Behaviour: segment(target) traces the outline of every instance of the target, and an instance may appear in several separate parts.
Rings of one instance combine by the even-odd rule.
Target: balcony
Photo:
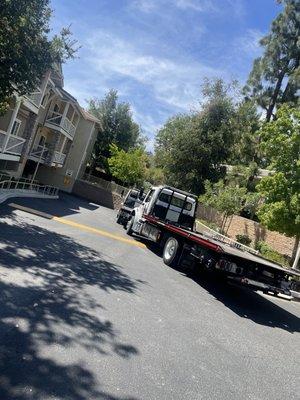
[[[24,138],[12,135],[8,135],[7,132],[0,130],[0,152],[3,153],[8,153],[14,155],[20,156],[22,152],[24,145],[26,141]]]
[[[56,164],[58,164],[58,166],[62,166],[64,163],[66,156],[67,155],[63,153],[58,151],[53,151],[55,152],[51,153],[51,150],[45,146],[39,145],[31,151],[29,157],[31,159],[34,161],[39,162],[42,164],[46,164],[52,166]]]
[[[27,95],[25,95],[24,100],[24,106],[33,112],[37,114],[42,101],[43,93],[43,91],[39,88],[38,87],[35,91]]]
[[[70,139],[73,139],[75,134],[76,128],[76,127],[67,117],[60,113],[53,111],[48,114],[48,115],[46,119],[45,126],[58,131],[62,133],[67,135]]]
[[[38,146],[31,150],[30,155],[29,153],[29,158],[35,161],[38,161],[42,163],[45,163],[45,161],[50,151],[47,147],[40,145],[38,145]]]

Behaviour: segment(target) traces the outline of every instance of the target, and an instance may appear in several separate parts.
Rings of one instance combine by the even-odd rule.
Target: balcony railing
[[[40,145],[39,144],[36,148],[32,149],[32,151],[30,153],[31,156],[41,160],[45,160],[45,159],[49,153],[49,149],[47,147]]]
[[[54,154],[52,160],[53,163],[62,164],[64,163],[66,156],[66,154],[56,151],[54,151]]]
[[[26,94],[27,99],[31,102],[37,107],[39,107],[41,103],[42,99],[42,97],[43,93],[40,88],[37,88],[35,91],[27,95]]]
[[[67,117],[63,117],[63,115],[57,112],[51,111],[48,115],[47,120],[46,118],[46,123],[54,125],[61,128],[71,136],[74,137],[75,133],[76,127]]]
[[[3,152],[18,155],[20,155],[22,152],[24,144],[26,141],[26,139],[16,136],[11,135],[7,135],[7,132],[1,131],[0,132],[0,151]],[[8,141],[7,139],[8,136]]]

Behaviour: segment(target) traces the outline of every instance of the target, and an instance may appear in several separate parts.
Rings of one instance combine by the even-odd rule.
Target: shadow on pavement
[[[31,207],[43,212],[60,217],[81,213],[83,208],[92,212],[102,206],[90,202],[74,195],[69,194],[60,192],[59,195],[59,200],[31,198],[19,198],[11,199],[5,203],[6,205],[1,206],[2,208],[7,207],[7,204],[14,203],[28,207]]]
[[[187,276],[192,279],[211,294],[216,299],[221,302],[241,317],[250,319],[255,323],[275,328],[279,328],[287,331],[291,333],[300,332],[300,319],[295,315],[289,312],[260,295],[256,292],[249,289],[234,286],[212,275],[202,272],[204,273],[188,273]]]
[[[100,253],[75,242],[68,237],[24,222],[13,214],[7,218],[0,219],[0,400],[42,400],[46,399],[75,400],[92,400],[96,399],[125,400],[130,398],[117,397],[101,391],[101,382],[97,381],[92,371],[84,364],[78,361],[77,353],[91,351],[99,357],[98,362],[105,356],[114,354],[125,359],[138,355],[138,349],[132,345],[121,341],[119,335],[111,321],[100,318],[103,307],[97,300],[97,291],[119,291],[134,294],[142,283],[131,279],[119,266],[103,260]],[[53,357],[48,350],[44,356],[42,352],[48,346],[54,349]],[[92,297],[89,290],[96,291],[96,296]]]
[[[247,318],[258,324],[285,330],[291,333],[300,332],[300,318],[281,307],[254,291],[246,288],[234,286],[216,276],[205,271],[201,271],[195,272],[189,271],[183,267],[177,267],[176,270],[194,281],[203,288],[215,298],[233,311],[242,318]],[[154,244],[147,244],[148,249],[159,257],[162,257],[162,250]]]

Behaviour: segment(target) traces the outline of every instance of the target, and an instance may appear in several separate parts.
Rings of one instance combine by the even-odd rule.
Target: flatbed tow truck
[[[282,294],[291,297],[291,288],[300,278],[300,272],[283,267],[247,250],[243,250],[239,244],[233,245],[203,235],[194,230],[198,202],[196,196],[169,186],[160,186],[151,188],[143,202],[131,211],[131,217],[127,224],[127,234],[153,242],[159,245],[162,250],[164,264],[174,267],[180,265],[193,270],[203,269],[223,277],[230,282],[275,295]]]

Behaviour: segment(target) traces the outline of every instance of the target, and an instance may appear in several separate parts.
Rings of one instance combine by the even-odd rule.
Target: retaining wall
[[[281,254],[291,257],[292,255],[295,244],[295,238],[291,238],[277,232],[267,230],[267,229],[260,224],[254,221],[235,215],[230,220],[227,230],[226,235],[235,240],[237,234],[245,234],[252,240],[251,247],[258,241],[264,241],[272,248]],[[211,207],[199,203],[197,213],[197,218],[214,223],[220,227],[222,220],[222,214]]]

